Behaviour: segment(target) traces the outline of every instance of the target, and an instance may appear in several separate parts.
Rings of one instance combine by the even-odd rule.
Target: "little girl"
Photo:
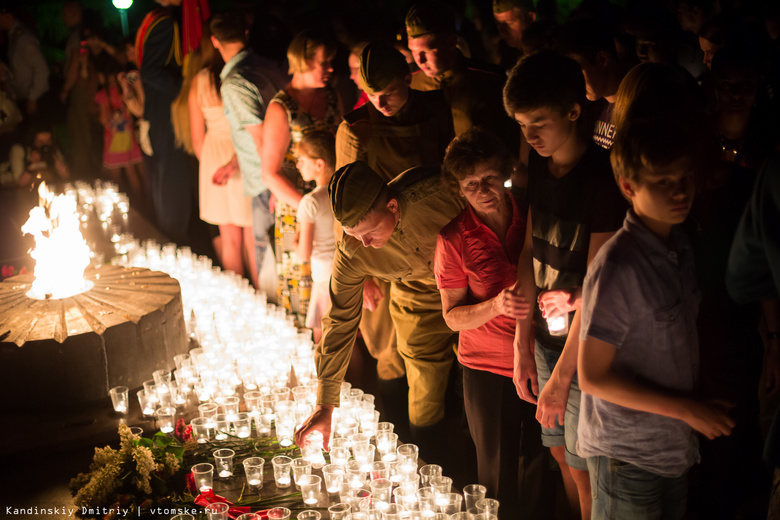
[[[304,325],[312,329],[315,343],[319,342],[322,331],[321,320],[329,307],[329,283],[335,251],[334,219],[328,195],[327,186],[335,168],[335,138],[330,132],[314,131],[304,135],[297,148],[297,167],[305,181],[314,181],[318,187],[302,197],[297,212],[299,227],[295,252],[301,261],[311,261],[312,285],[310,302]]]
[[[123,99],[117,77],[121,70],[119,64],[112,60],[106,60],[99,75],[100,87],[95,97],[95,101],[100,109],[100,121],[104,129],[104,144],[103,167],[115,182],[119,182],[122,168],[125,170],[130,188],[130,193],[133,198],[140,200],[144,192],[143,185],[142,156],[140,148],[135,136],[133,121]]]

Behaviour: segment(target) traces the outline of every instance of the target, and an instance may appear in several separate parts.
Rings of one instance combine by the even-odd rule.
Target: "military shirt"
[[[434,276],[433,265],[437,238],[439,230],[463,210],[464,202],[441,183],[438,168],[414,168],[404,172],[390,183],[390,187],[398,193],[400,219],[388,242],[381,248],[364,247],[358,239],[344,235],[337,245],[330,285],[331,308],[322,320],[323,336],[315,355],[319,383],[317,404],[339,405],[340,385],[344,378],[360,322],[363,302],[363,279],[372,276],[391,283],[391,297],[413,321],[422,315],[438,314],[441,322],[437,327],[447,327],[441,316],[441,303]],[[406,332],[396,328],[399,335]]]
[[[413,89],[424,91],[442,90],[452,112],[455,135],[460,135],[476,125],[490,131],[503,140],[508,149],[516,151],[519,143],[518,125],[507,115],[503,105],[503,87],[507,77],[503,75],[478,68],[468,60],[461,57],[456,66],[436,77],[430,77],[419,71],[413,72],[411,85]]]
[[[370,102],[347,114],[338,129],[336,137],[336,169],[359,159],[365,162],[388,182],[407,169],[418,166],[440,166],[447,146],[454,136],[452,118],[447,102],[441,92],[421,92],[411,89],[408,102],[394,117],[383,116]]]

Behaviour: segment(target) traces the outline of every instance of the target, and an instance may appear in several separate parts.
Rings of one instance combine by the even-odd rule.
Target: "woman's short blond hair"
[[[309,64],[314,58],[319,48],[324,46],[325,55],[330,56],[336,53],[336,47],[332,40],[319,33],[314,31],[307,30],[296,34],[288,47],[287,54],[290,74],[308,72],[311,68]]]

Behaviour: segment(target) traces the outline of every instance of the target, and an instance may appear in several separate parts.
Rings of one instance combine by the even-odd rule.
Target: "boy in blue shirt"
[[[685,116],[686,108],[681,102],[662,114],[645,110],[652,117],[642,118],[628,116],[613,145],[611,160],[618,187],[631,204],[622,229],[602,247],[589,267],[583,289],[578,367],[581,397],[577,452],[587,459],[593,493],[592,518],[685,518],[688,471],[699,459],[696,431],[711,439],[729,433],[734,426],[725,403],[706,403],[694,398],[699,362],[696,322],[699,303],[691,245],[680,226],[691,210],[701,155],[707,152],[699,119]]]

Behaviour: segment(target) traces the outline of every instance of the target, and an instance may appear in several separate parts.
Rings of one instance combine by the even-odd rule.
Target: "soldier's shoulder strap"
[[[369,102],[360,107],[346,114],[343,119],[351,126],[359,121],[369,119]]]

